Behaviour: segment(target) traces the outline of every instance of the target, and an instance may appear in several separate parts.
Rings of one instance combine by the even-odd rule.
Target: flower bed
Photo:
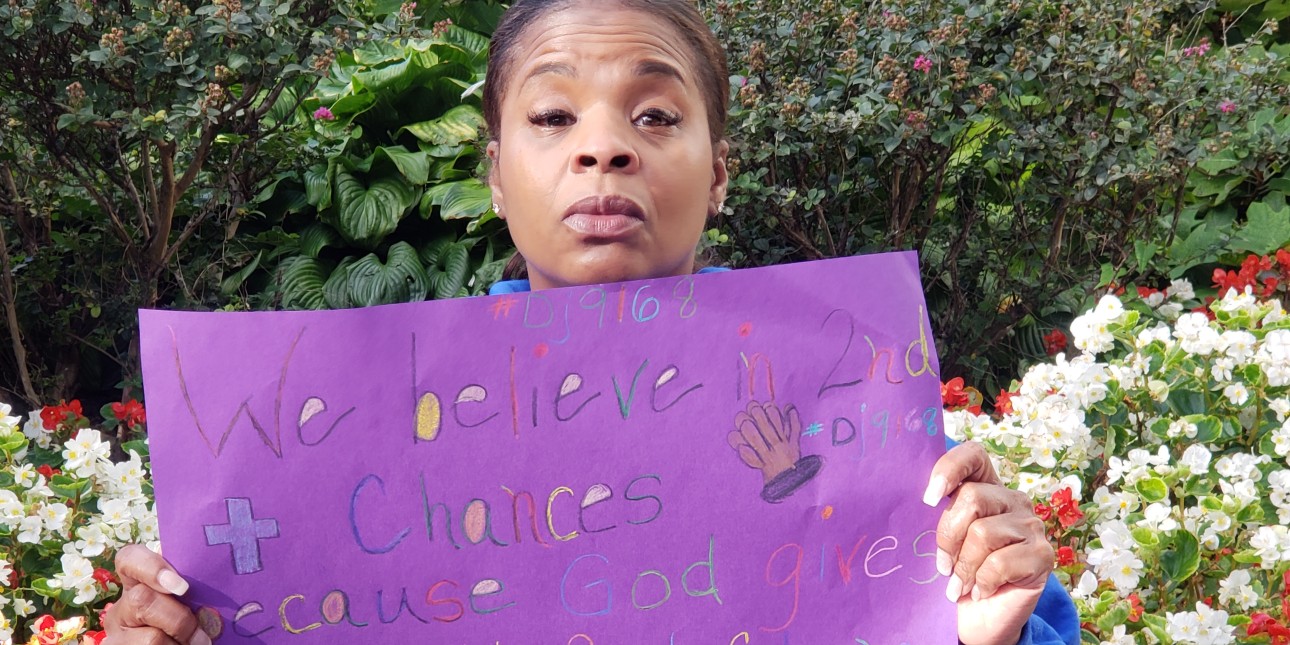
[[[979,440],[989,447],[1001,476],[1032,497],[1058,548],[1058,571],[1077,601],[1087,641],[1117,644],[1150,642],[1212,644],[1243,642],[1290,644],[1290,432],[1290,322],[1280,302],[1256,299],[1257,282],[1199,308],[1191,284],[1179,280],[1163,291],[1141,289],[1136,298],[1108,295],[1070,325],[1074,344],[1083,354],[1032,367],[1010,391],[999,395],[994,416],[983,415],[961,396],[946,414],[946,433],[958,440]]]
[[[120,446],[128,458],[115,463],[109,457],[113,448],[99,430],[91,429],[78,401],[45,408],[24,422],[6,405],[0,403],[0,645],[11,645],[16,642],[43,645],[84,641],[98,644],[103,638],[100,613],[121,588],[111,569],[115,550],[126,543],[144,543],[157,548],[157,524],[152,501],[152,486],[148,478],[146,442],[136,441]],[[131,431],[143,426],[145,411],[137,402],[104,406],[109,429],[123,423]]]

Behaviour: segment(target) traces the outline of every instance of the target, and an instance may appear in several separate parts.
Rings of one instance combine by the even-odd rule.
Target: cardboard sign
[[[938,371],[913,254],[890,254],[618,284],[341,311],[238,313],[141,312],[143,351],[158,510],[166,557],[194,584],[186,599],[220,643],[437,643],[457,645],[923,644],[955,642],[955,607],[943,597],[946,581],[935,572],[935,526],[941,512],[920,503],[934,461],[944,452]]]

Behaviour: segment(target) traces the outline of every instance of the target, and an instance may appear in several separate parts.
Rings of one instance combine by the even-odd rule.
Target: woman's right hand
[[[188,591],[188,583],[158,554],[141,545],[129,545],[120,550],[115,557],[116,572],[122,583],[123,590],[120,598],[108,610],[104,618],[106,637],[105,645],[157,645],[164,644],[211,645],[211,639],[199,628],[195,615],[176,598]]]

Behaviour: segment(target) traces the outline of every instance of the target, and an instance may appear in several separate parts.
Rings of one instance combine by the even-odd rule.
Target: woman
[[[695,271],[695,250],[707,218],[720,209],[727,189],[727,143],[723,138],[728,98],[728,76],[721,48],[689,0],[518,0],[505,16],[492,41],[484,104],[491,140],[486,151],[493,165],[490,181],[497,213],[505,219],[526,265],[529,280],[501,283],[496,291],[512,291],[681,275]],[[1002,486],[981,446],[969,444],[953,448],[935,466],[923,502],[933,506],[951,498],[938,527],[937,569],[949,578],[946,595],[958,605],[959,640],[966,645],[1073,644],[1080,640],[1073,603],[1051,576],[1053,551],[1027,497]],[[116,565],[126,591],[105,617],[109,643],[210,643],[187,608],[176,599],[188,586],[160,556],[136,546],[121,550]]]

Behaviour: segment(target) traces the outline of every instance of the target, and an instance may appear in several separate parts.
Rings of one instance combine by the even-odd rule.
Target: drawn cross
[[[273,519],[254,519],[249,498],[226,498],[227,513],[230,521],[227,525],[204,525],[206,539],[208,546],[227,544],[231,545],[235,572],[239,575],[251,574],[263,569],[260,554],[259,540],[279,537],[279,530],[277,521]]]

